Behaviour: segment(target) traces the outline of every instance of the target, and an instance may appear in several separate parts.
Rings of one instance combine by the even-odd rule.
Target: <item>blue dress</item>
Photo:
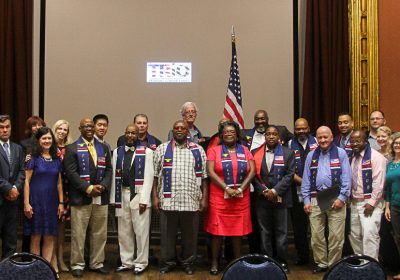
[[[24,218],[24,235],[50,235],[57,236],[58,232],[58,209],[59,201],[57,185],[58,181],[58,177],[62,167],[59,159],[45,159],[41,156],[33,157],[26,165],[26,170],[33,170],[33,171],[30,183],[30,198],[29,200],[33,210],[33,215],[31,219]]]

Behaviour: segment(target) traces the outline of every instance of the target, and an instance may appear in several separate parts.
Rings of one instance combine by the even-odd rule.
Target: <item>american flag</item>
[[[226,97],[224,109],[224,117],[228,119],[232,120],[238,123],[240,128],[243,129],[244,127],[242,104],[241,88],[239,75],[237,61],[236,49],[235,40],[235,36],[232,27],[232,55],[230,71],[230,75]]]

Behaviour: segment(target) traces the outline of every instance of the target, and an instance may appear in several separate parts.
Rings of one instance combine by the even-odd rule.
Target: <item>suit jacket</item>
[[[287,146],[288,141],[294,136],[287,128],[286,126],[277,125],[273,125],[277,127],[280,135],[281,141],[283,141],[282,145]],[[243,143],[247,143],[248,141],[245,136],[249,133],[251,129],[243,129],[241,132],[241,138]],[[251,143],[249,143],[250,145],[251,147]]]
[[[262,162],[260,175],[263,180],[270,188],[272,187],[282,199],[282,203],[275,205],[285,207],[292,207],[292,192],[291,188],[295,171],[295,164],[293,151],[288,148],[283,146],[284,170],[284,175],[278,183],[272,186],[273,177],[272,168],[268,173],[265,157],[265,151]],[[253,180],[253,185],[258,195],[262,195],[262,191],[265,189],[256,174]],[[253,155],[260,149],[265,149],[265,144],[258,149],[252,151]]]
[[[12,202],[9,201],[5,198],[13,187],[15,185],[21,195],[22,195],[25,178],[24,161],[25,157],[21,146],[10,141],[10,153],[12,160],[11,167],[8,161],[7,155],[2,147],[0,147],[0,206],[6,202],[14,204],[19,200]]]
[[[132,209],[138,209],[140,204],[146,204],[149,208],[151,205],[151,194],[154,177],[153,152],[150,148],[146,148],[145,153],[145,159],[144,178],[143,185],[139,186],[136,186],[136,196],[132,200],[130,205]],[[115,204],[115,172],[113,172],[111,188],[110,202]],[[113,170],[115,171],[118,153],[118,148],[113,151],[113,155],[112,162]],[[131,194],[135,186],[134,185],[134,178],[131,178],[130,183]],[[130,169],[134,169],[134,160],[136,155],[136,151],[132,158]],[[134,174],[134,172],[130,172],[129,174]]]
[[[92,198],[87,195],[86,191],[89,186],[97,184],[101,185],[106,188],[101,195],[101,204],[103,205],[108,204],[111,183],[112,173],[111,156],[106,145],[100,143],[102,146],[105,153],[106,165],[104,176],[101,182],[97,182],[97,169],[92,158],[89,153],[90,182],[87,182],[80,177],[79,164],[78,166],[77,141],[72,144],[67,146],[63,163],[66,176],[69,181],[69,203],[73,206],[77,206],[88,205],[92,203]],[[95,138],[94,141],[98,141]]]

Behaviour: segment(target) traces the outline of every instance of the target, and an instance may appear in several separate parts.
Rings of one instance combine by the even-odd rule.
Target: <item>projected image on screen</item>
[[[147,62],[147,70],[146,81],[149,83],[192,83],[192,64],[184,62]]]

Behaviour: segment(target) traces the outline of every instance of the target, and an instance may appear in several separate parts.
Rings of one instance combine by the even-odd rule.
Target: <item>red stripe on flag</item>
[[[241,115],[238,111],[235,105],[229,97],[227,94],[226,99],[226,101],[229,105],[230,107],[233,111],[239,123],[242,127],[244,127],[244,123],[243,119]]]

